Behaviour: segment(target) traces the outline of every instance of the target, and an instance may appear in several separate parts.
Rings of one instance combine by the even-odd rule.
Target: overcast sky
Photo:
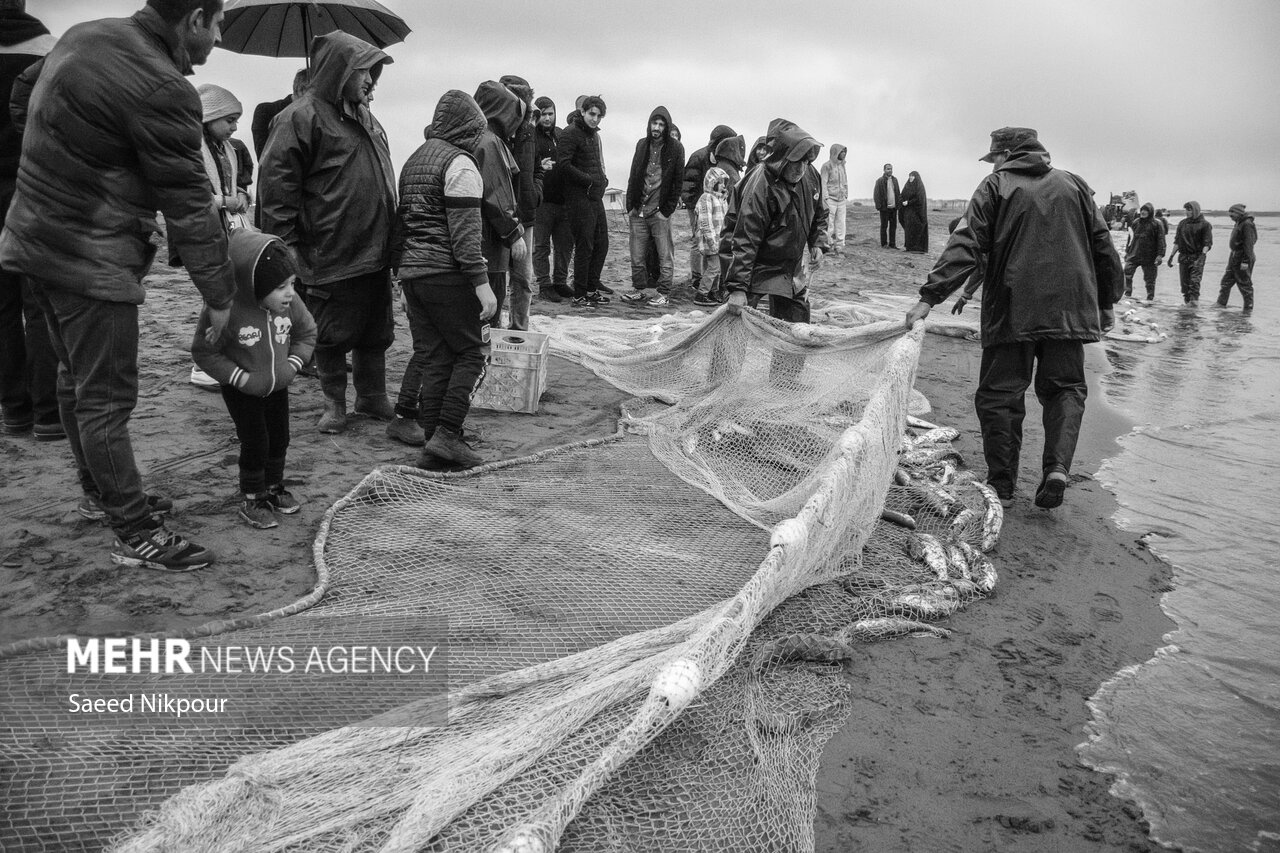
[[[414,32],[387,51],[396,61],[381,78],[372,108],[388,132],[397,169],[418,145],[440,94],[453,87],[472,93],[481,81],[517,73],[558,104],[562,123],[577,94],[601,93],[609,108],[601,127],[610,185],[624,187],[634,146],[654,105],[665,105],[682,131],[687,154],[703,145],[715,124],[729,124],[751,144],[775,116],[792,119],[825,144],[845,144],[852,196],[868,197],[885,161],[902,177],[919,170],[931,198],[966,198],[990,167],[976,160],[987,149],[990,130],[1007,124],[1035,127],[1057,166],[1081,174],[1105,203],[1107,193],[1135,189],[1143,200],[1175,209],[1190,198],[1211,209],[1242,201],[1254,210],[1280,210],[1280,49],[1280,3],[1275,0],[931,0],[838,0],[798,4],[744,0],[734,3],[655,0],[382,0],[405,18]],[[283,97],[301,60],[238,56],[219,48],[192,80],[227,86],[246,106],[239,137],[250,142],[248,119],[256,102]],[[57,35],[81,20],[133,14],[144,0],[28,0],[27,7]]]

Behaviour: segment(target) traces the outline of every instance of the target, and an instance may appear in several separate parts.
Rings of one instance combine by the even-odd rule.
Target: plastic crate
[[[546,389],[548,360],[549,336],[541,333],[511,330],[491,330],[490,353],[486,376],[472,400],[472,407],[492,410],[520,412],[533,414],[537,412],[541,395]]]

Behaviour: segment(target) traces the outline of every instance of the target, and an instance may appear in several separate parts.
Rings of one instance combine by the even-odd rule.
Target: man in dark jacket
[[[621,297],[628,302],[647,302],[651,307],[667,306],[673,276],[673,251],[670,218],[679,203],[684,156],[683,145],[670,137],[671,118],[668,109],[658,105],[649,116],[646,135],[637,142],[629,176],[625,201],[629,225],[629,245],[633,290]],[[656,294],[649,298],[649,253],[656,252],[658,272],[655,282]]]
[[[532,252],[536,214],[541,194],[544,176],[541,161],[536,158],[537,143],[533,135],[537,117],[533,108],[533,89],[525,79],[515,75],[505,75],[498,80],[522,101],[523,113],[521,123],[509,143],[519,171],[515,176],[515,186],[518,216],[523,229],[522,238],[524,245],[523,257],[518,261],[513,257],[509,273],[510,302],[509,329],[527,330],[535,280],[532,263]]]
[[[1229,242],[1230,253],[1228,263],[1220,284],[1220,292],[1215,305],[1226,308],[1233,285],[1238,286],[1243,298],[1243,316],[1251,315],[1254,303],[1254,289],[1252,284],[1251,273],[1256,260],[1254,247],[1258,238],[1253,216],[1247,212],[1244,204],[1234,204],[1229,209],[1229,215],[1235,224]]]
[[[690,285],[695,291],[700,290],[703,267],[703,256],[696,238],[697,225],[696,204],[703,191],[704,176],[711,165],[711,158],[717,147],[722,141],[737,135],[733,129],[726,125],[718,125],[711,132],[708,145],[693,152],[689,157],[684,168],[681,198],[688,216],[691,235],[690,264]]]
[[[564,196],[561,175],[555,167],[558,146],[559,130],[556,125],[557,116],[555,103],[549,98],[540,96],[534,103],[538,113],[534,135],[536,160],[542,169],[542,191],[535,219],[532,263],[540,297],[556,303],[573,296],[573,291],[567,284],[569,264],[573,249],[573,240],[564,209]]]
[[[277,116],[258,167],[259,226],[294,249],[301,260],[307,304],[319,328],[315,359],[325,403],[317,428],[323,433],[340,433],[346,429],[346,356],[350,352],[356,412],[389,422],[395,414],[386,394],[385,352],[394,340],[388,244],[396,203],[395,177],[385,131],[369,109],[369,98],[384,66],[392,61],[386,53],[347,33],[335,31],[314,39],[312,80],[305,94]]]
[[[725,220],[720,255],[724,286],[733,305],[757,305],[766,295],[769,299],[770,315],[788,322],[810,322],[806,279],[802,274],[805,262],[816,266],[826,248],[827,211],[821,203],[821,179],[813,164],[822,145],[792,122],[779,118],[769,124],[770,155],[760,168],[754,169],[732,194]]]
[[[482,250],[487,264],[490,284],[497,301],[497,308],[489,323],[498,326],[503,306],[508,274],[513,264],[523,262],[527,248],[523,239],[524,229],[520,220],[517,187],[519,168],[510,144],[523,123],[523,102],[510,89],[494,81],[486,81],[478,87],[474,99],[486,116],[487,124],[472,152],[478,164],[484,185],[482,209]],[[525,293],[522,322],[527,326],[529,302]],[[513,304],[511,309],[513,318],[520,305]]]
[[[560,135],[557,151],[556,169],[560,172],[563,183],[566,211],[575,243],[574,278],[575,304],[584,307],[595,307],[609,302],[609,297],[602,292],[600,279],[609,246],[608,229],[603,203],[607,182],[598,130],[607,107],[599,95],[584,97],[580,109],[571,114],[569,123]]]
[[[1185,305],[1194,305],[1198,303],[1200,288],[1206,257],[1212,246],[1212,227],[1203,216],[1198,202],[1190,201],[1183,205],[1187,215],[1179,224],[1175,233],[1174,248],[1168,259],[1168,265],[1173,266],[1175,256],[1178,260],[1181,290]]]
[[[0,408],[4,412],[0,426],[6,434],[18,434],[34,431],[36,440],[55,440],[66,436],[60,421],[56,391],[57,359],[50,344],[47,324],[26,276],[0,270]],[[24,2],[0,3],[0,106],[8,105],[17,77],[50,50],[55,41],[41,21],[25,13]],[[6,211],[14,192],[22,143],[22,131],[13,121],[8,109],[0,109],[0,217]]]
[[[480,168],[473,154],[487,130],[486,116],[471,96],[453,89],[441,97],[423,143],[406,162],[400,176],[400,199],[391,260],[401,279],[414,346],[396,408],[397,416],[418,420],[427,439],[418,467],[438,468],[442,463],[473,467],[483,460],[464,442],[461,434],[472,396],[485,376],[487,343],[482,334],[482,321],[498,309],[482,250],[482,198],[484,191]]]
[[[213,207],[200,153],[202,112],[199,97],[185,76],[205,61],[220,36],[221,0],[174,0],[150,5],[130,18],[94,21],[72,27],[42,61],[25,72],[36,80],[25,108],[26,124],[16,189],[0,240],[0,262],[6,270],[28,276],[48,322],[51,342],[59,361],[58,401],[85,498],[79,508],[86,517],[105,518],[117,534],[111,558],[118,564],[186,572],[212,563],[213,553],[166,529],[154,514],[172,508],[172,502],[144,493],[127,428],[138,395],[138,306],[146,297],[142,281],[157,250],[150,237],[161,229],[154,214],[162,211],[169,242],[178,249],[209,310],[212,336],[222,335],[236,290],[223,225]]]
[[[883,169],[883,174],[875,183],[873,191],[873,203],[880,216],[880,241],[882,247],[897,248],[896,241],[898,205],[901,196],[899,182],[893,175],[893,164],[885,163]]]
[[[1085,407],[1086,389],[1083,343],[1097,341],[1114,323],[1112,306],[1122,295],[1123,275],[1119,258],[1089,186],[1077,176],[1050,166],[1050,157],[1033,129],[1008,127],[993,132],[990,150],[982,159],[993,164],[993,173],[978,186],[960,223],[920,291],[921,301],[905,315],[908,329],[964,284],[977,264],[986,259],[981,310],[982,359],[975,404],[983,436],[988,482],[1003,502],[1011,502],[1018,474],[1026,391],[1034,379],[1036,395],[1043,407],[1045,438],[1041,479],[1035,505],[1049,509],[1061,505]]]
[[[271,124],[275,117],[296,100],[300,98],[305,91],[310,78],[310,69],[304,68],[296,72],[292,84],[292,93],[284,98],[275,101],[259,103],[256,107],[252,118],[251,132],[255,156],[260,159],[265,148],[269,135]]]
[[[1131,230],[1124,267],[1125,295],[1129,297],[1132,293],[1132,280],[1137,269],[1142,268],[1146,289],[1146,299],[1151,302],[1154,298],[1156,278],[1159,264],[1163,260],[1166,249],[1164,230],[1154,215],[1154,206],[1146,202],[1141,207],[1136,218],[1130,226]]]

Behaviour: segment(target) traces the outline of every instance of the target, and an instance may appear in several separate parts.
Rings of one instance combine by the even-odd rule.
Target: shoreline
[[[1002,541],[993,554],[1002,579],[994,596],[941,623],[956,632],[949,641],[901,640],[865,645],[866,659],[854,662],[850,721],[827,745],[817,777],[817,850],[884,849],[1155,850],[1135,805],[1109,795],[1110,777],[1081,766],[1074,755],[1089,716],[1086,700],[1121,667],[1147,660],[1171,624],[1158,605],[1170,569],[1110,520],[1118,505],[1096,479],[1076,477],[1063,509],[1049,514],[1030,507],[1034,473],[1025,464],[1018,503],[1007,515]],[[324,511],[377,464],[412,464],[418,451],[385,438],[382,423],[358,417],[341,436],[320,436],[313,428],[322,406],[315,381],[300,381],[291,391],[293,433],[286,483],[307,503],[274,530],[250,535],[235,518],[236,438],[219,398],[187,384],[189,342],[199,308],[184,272],[157,266],[141,316],[140,399],[130,428],[147,487],[178,499],[172,527],[216,548],[220,562],[192,576],[121,570],[109,563],[110,532],[74,512],[79,495],[65,443],[37,444],[28,437],[0,437],[12,475],[0,484],[0,580],[9,594],[0,605],[0,646],[23,637],[184,631],[214,620],[266,612],[306,596],[315,581],[310,549]],[[538,416],[476,411],[468,422],[482,433],[481,451],[489,458],[517,456],[587,437],[613,434],[624,394],[578,366],[558,359]],[[868,236],[877,230],[875,210],[850,209],[848,251],[825,262],[814,278],[815,294],[856,301],[860,289],[913,294],[944,242],[951,211],[931,211],[932,254],[914,255],[880,249]],[[971,400],[979,346],[961,339],[927,334],[916,383],[934,407],[928,419],[962,429],[959,447],[971,468],[982,465]],[[1103,403],[1091,357],[1090,398],[1076,471],[1095,471],[1129,423]],[[604,280],[621,294],[628,286],[629,264],[621,215],[610,213],[612,247]],[[387,359],[393,384],[408,355],[408,331],[398,315],[397,341]],[[676,217],[676,281],[687,276],[686,226]],[[600,317],[653,318],[662,312],[625,306],[616,298]],[[1039,406],[1031,399],[1027,419],[1028,459],[1039,451]],[[672,311],[690,311],[687,288],[679,287]],[[535,311],[575,312],[570,306],[535,303]]]

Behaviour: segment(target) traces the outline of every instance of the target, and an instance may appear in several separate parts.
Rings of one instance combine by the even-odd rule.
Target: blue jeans
[[[657,211],[648,218],[632,213],[628,215],[630,244],[630,256],[633,288],[639,292],[649,287],[648,259],[650,245],[656,250],[658,265],[658,275],[654,285],[660,293],[669,293],[673,279],[673,249],[671,225],[667,218]]]
[[[150,523],[150,515],[127,426],[138,397],[138,306],[128,303],[102,301],[57,288],[53,283],[32,278],[33,292],[48,321],[50,340],[59,363],[57,394],[61,418],[76,464],[80,485],[86,494],[95,497],[106,512],[109,524],[122,537]]]

